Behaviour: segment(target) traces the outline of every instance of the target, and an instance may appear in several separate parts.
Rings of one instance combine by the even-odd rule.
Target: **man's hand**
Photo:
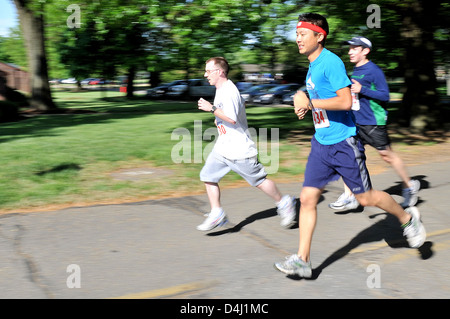
[[[294,110],[296,115],[298,116],[299,120],[303,119],[310,108],[309,106],[310,102],[309,98],[308,98],[304,92],[300,90],[295,94],[293,98],[294,104],[295,109]]]
[[[212,105],[211,103],[207,101],[202,98],[200,98],[198,102],[198,109],[208,112],[210,112],[212,109]]]
[[[351,86],[351,92],[356,93],[360,93],[362,86],[359,82],[353,79],[351,80],[353,84]]]

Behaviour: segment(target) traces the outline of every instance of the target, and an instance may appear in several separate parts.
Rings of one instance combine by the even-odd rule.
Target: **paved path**
[[[318,208],[319,216],[312,249],[314,280],[307,280],[287,277],[273,268],[273,263],[297,251],[298,229],[281,229],[272,201],[258,190],[250,187],[224,190],[222,195],[223,205],[230,217],[230,226],[205,233],[196,230],[208,208],[206,195],[156,200],[127,204],[94,206],[35,213],[0,215],[0,298],[199,298],[210,299],[223,298],[282,299],[299,298],[450,298],[450,219],[448,207],[450,192],[449,174],[450,163],[433,163],[408,168],[411,175],[421,180],[422,188],[418,205],[428,234],[427,240],[421,250],[406,248],[397,221],[382,211],[375,208],[338,213],[328,208],[328,203],[336,199],[342,191],[340,181],[329,185]],[[372,177],[375,188],[388,191],[400,202],[398,178],[389,171]],[[301,187],[300,183],[278,185],[283,192],[298,196]]]

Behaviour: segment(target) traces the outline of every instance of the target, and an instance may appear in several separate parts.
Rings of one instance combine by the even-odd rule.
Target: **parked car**
[[[185,84],[181,84],[170,87],[166,95],[166,96],[174,98],[189,97],[193,98],[200,97],[213,97],[215,94],[215,90],[216,90],[215,86],[211,86],[205,79],[191,79]]]
[[[177,80],[172,82],[163,84],[154,88],[147,90],[147,96],[155,98],[157,97],[161,97],[165,96],[165,95],[169,89],[170,88],[174,86],[179,85],[187,84],[187,81],[185,80]]]
[[[168,88],[167,92],[166,92],[165,96],[173,98],[179,98],[187,96],[189,85],[190,80],[188,81],[184,81],[178,84],[172,86]]]
[[[253,86],[253,84],[249,82],[238,82],[237,81],[236,86],[240,92],[242,92],[249,89]]]
[[[278,104],[282,103],[283,95],[284,95],[290,92],[290,91],[297,90],[301,87],[300,84],[293,83],[289,84],[278,85],[264,92],[259,93],[258,95],[254,97],[253,102],[257,103],[268,104]]]
[[[89,85],[99,85],[106,84],[110,83],[110,81],[100,78],[98,78],[91,80],[89,83]]]
[[[76,84],[77,82],[78,81],[74,78],[70,78],[66,79],[61,80],[61,82],[59,83],[66,84]]]
[[[274,84],[263,84],[261,85],[256,85],[249,88],[241,93],[241,95],[245,101],[245,102],[249,103],[253,101],[253,99],[256,95],[260,93],[276,86],[278,85]]]
[[[215,96],[216,88],[215,86],[210,85],[208,81],[204,79],[194,79],[196,80],[191,80],[189,83],[189,96],[194,98],[199,97],[204,97],[206,98]]]
[[[95,78],[87,78],[83,80],[79,83],[82,85],[86,85],[90,84],[91,81],[96,80]]]

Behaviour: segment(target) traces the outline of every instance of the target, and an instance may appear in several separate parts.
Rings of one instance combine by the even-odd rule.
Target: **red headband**
[[[327,37],[327,33],[325,30],[318,26],[307,22],[300,21],[297,25],[297,28],[306,28],[316,32],[324,34],[325,39]]]

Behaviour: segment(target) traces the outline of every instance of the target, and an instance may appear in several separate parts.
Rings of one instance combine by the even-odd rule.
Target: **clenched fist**
[[[310,102],[309,98],[307,96],[304,92],[300,90],[295,94],[293,98],[294,104],[294,111],[297,116],[298,116],[299,120],[303,119],[310,108],[309,106]]]

